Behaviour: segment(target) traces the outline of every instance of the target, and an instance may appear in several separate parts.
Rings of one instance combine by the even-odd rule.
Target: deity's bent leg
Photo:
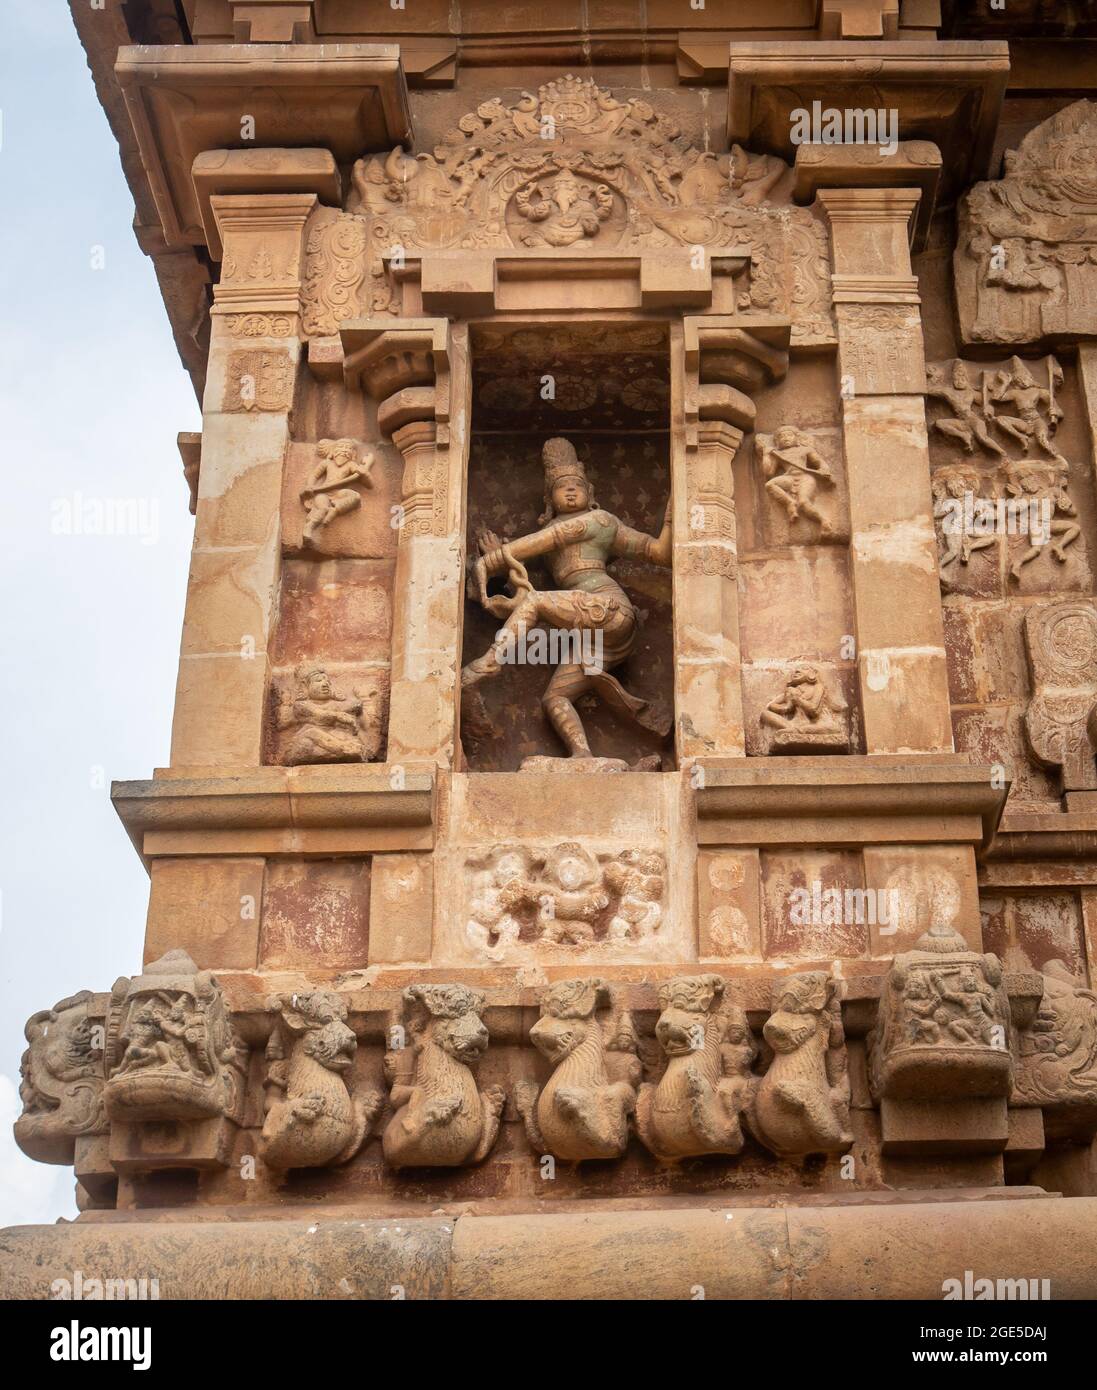
[[[505,657],[507,652],[512,651],[539,621],[538,595],[531,593],[513,610],[497,633],[494,642],[483,655],[468,662],[462,671],[461,680],[463,690],[478,684],[481,680],[498,675],[502,665],[507,664]]]

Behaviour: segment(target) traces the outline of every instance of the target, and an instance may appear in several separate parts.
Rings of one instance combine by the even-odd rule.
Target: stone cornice
[[[143,860],[164,856],[236,854],[358,853],[430,848],[433,843],[433,775],[428,771],[351,764],[292,768],[269,767],[228,775],[162,775],[150,781],[114,782],[111,789],[111,801]]]
[[[699,844],[764,846],[790,844],[841,845],[943,843],[989,844],[1009,791],[992,786],[991,768],[969,764],[958,757],[919,757],[872,757],[697,760],[701,771],[694,771]]]

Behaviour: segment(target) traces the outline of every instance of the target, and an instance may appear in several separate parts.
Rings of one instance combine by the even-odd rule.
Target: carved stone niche
[[[352,1065],[358,1041],[347,1023],[347,1004],[334,993],[318,990],[285,998],[273,997],[267,1006],[279,1015],[267,1045],[267,1106],[259,1146],[259,1155],[271,1169],[337,1166],[352,1159],[367,1140],[384,1103],[384,1093],[351,1088],[345,1078]]]
[[[1087,601],[1069,601],[1030,609],[1025,616],[1025,639],[1034,692],[1023,719],[1031,752],[1040,764],[1058,773],[1062,792],[1097,790],[1097,766],[1094,737],[1097,727],[1097,607]]]
[[[994,954],[974,952],[950,926],[935,926],[921,937],[913,950],[897,955],[888,974],[875,1025],[868,1038],[869,1079],[874,1099],[880,1104],[884,1154],[901,1155],[997,1153],[1004,1150],[1007,1139],[1007,1101],[1013,1081],[1013,1060],[1010,1049],[1011,1016],[1001,963]]]
[[[1058,112],[1027,133],[1017,150],[1005,153],[1005,176],[1001,181],[976,184],[960,203],[959,233],[954,259],[956,294],[963,344],[1037,343],[1097,337],[1097,138],[1097,103],[1083,99]]]
[[[821,972],[804,972],[775,983],[771,1011],[762,1034],[772,1053],[771,1063],[755,1089],[749,1115],[750,1132],[770,1151],[780,1158],[802,1158],[815,1153],[843,1153],[854,1140],[849,1127],[850,1087],[840,1004],[840,982]]]
[[[103,1098],[103,1020],[93,1017],[94,994],[83,991],[31,1016],[24,1028],[28,1046],[22,1057],[20,1094],[24,1109],[14,1126],[15,1141],[27,1156],[39,1162],[73,1165],[78,1139],[103,1134],[109,1129]]]
[[[1033,1022],[1017,1034],[1017,1057],[1012,1104],[1042,1108],[1045,1133],[1049,1139],[1068,1138],[1087,1143],[1097,1134],[1097,993],[1080,985],[1061,961],[1053,960],[1043,968],[1043,996]]]
[[[176,949],[165,954],[134,979],[120,978],[113,987],[106,1047],[106,1084],[103,1097],[111,1123],[110,1158],[118,1172],[171,1168],[203,1168],[226,1166],[230,1162],[232,1137],[243,1116],[247,1052],[236,1033],[220,988],[210,971],[200,971],[185,951]]]

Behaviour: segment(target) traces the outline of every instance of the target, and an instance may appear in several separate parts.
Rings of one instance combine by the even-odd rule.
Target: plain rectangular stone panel
[[[427,961],[431,958],[433,918],[433,865],[431,856],[420,854],[378,854],[373,856],[371,869],[369,959],[370,964]]]
[[[666,1299],[782,1298],[785,1286],[785,1220],[782,1213],[765,1210],[662,1211],[575,1213],[519,1217],[467,1216],[459,1220],[453,1242],[452,1297],[470,1300],[525,1299]]]
[[[175,948],[185,949],[200,968],[251,969],[257,964],[264,866],[262,857],[209,859],[155,859],[150,864],[151,885],[144,954],[146,964]]]
[[[1097,1198],[931,1203],[874,1207],[870,1212],[857,1207],[787,1211],[792,1299],[869,1301],[878,1298],[941,1301],[945,1279],[963,1279],[967,1269],[977,1278],[1050,1278],[1052,1299],[1092,1299],[1097,1293],[1097,1261],[1093,1237],[1097,1228]]]
[[[885,1097],[881,1101],[882,1152],[887,1155],[908,1156],[931,1154],[954,1156],[985,1153],[1001,1153],[1006,1147],[1009,1135],[1005,1098],[951,1099],[946,1106],[936,1102],[896,1100]]]
[[[269,863],[264,888],[264,908],[259,961],[264,968],[309,967],[327,972],[341,968],[363,968],[367,962],[370,898],[370,858],[305,860],[286,858]]]
[[[53,1280],[72,1280],[75,1268],[87,1279],[157,1278],[160,1299],[209,1300],[273,1299],[390,1300],[399,1297],[436,1300],[447,1296],[453,1221],[444,1219],[337,1220],[317,1213],[305,1220],[116,1223],[18,1227],[0,1231],[0,1289],[6,1298],[24,1300],[48,1299]]]

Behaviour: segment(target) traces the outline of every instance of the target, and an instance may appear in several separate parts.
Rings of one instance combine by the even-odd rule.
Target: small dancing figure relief
[[[804,517],[819,526],[819,540],[833,539],[836,533],[833,523],[816,501],[819,484],[833,487],[834,479],[830,467],[816,449],[810,435],[792,426],[782,426],[772,435],[759,434],[756,441],[756,452],[763,476],[766,494],[777,501],[792,524]]]
[[[302,535],[302,546],[307,549],[315,544],[317,533],[339,517],[360,508],[362,498],[354,485],[372,487],[371,472],[374,462],[374,455],[367,450],[362,460],[358,461],[358,446],[353,439],[323,439],[316,444],[320,460],[313,469],[299,495],[305,510],[305,519]]]
[[[1008,368],[998,372],[983,372],[984,414],[1021,445],[1027,453],[1035,444],[1065,470],[1068,462],[1059,452],[1052,441],[1064,413],[1056,398],[1056,391],[1062,384],[1064,372],[1053,356],[1047,357],[1048,387],[1041,387],[1033,376],[1031,371],[1019,357],[1013,356]],[[994,413],[994,403],[1010,406],[1015,413],[1010,415]]]
[[[1006,493],[1017,502],[1029,502],[1031,517],[1028,530],[1029,545],[1011,566],[1011,576],[1019,582],[1023,567],[1039,557],[1046,545],[1055,559],[1062,565],[1067,562],[1066,548],[1078,539],[1081,533],[1075,506],[1066,489],[1068,482],[1066,465],[1051,464],[1035,459],[1023,459],[1010,464],[1007,469]]]
[[[927,367],[927,396],[944,401],[952,411],[952,417],[935,420],[933,429],[959,441],[967,453],[973,453],[976,440],[988,453],[1005,457],[1006,451],[990,434],[987,420],[976,407],[981,395],[971,383],[964,360],[957,359],[952,363],[951,384],[946,380],[944,367],[937,363]]]

